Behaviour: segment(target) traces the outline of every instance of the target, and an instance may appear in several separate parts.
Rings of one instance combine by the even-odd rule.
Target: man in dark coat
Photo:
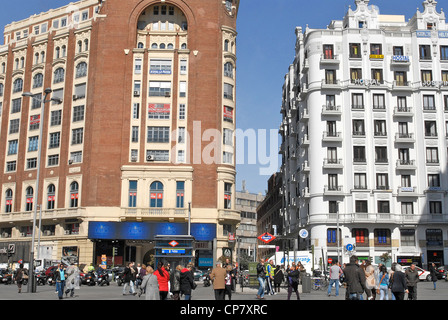
[[[180,293],[185,296],[185,300],[191,300],[192,289],[193,290],[194,290],[196,286],[193,275],[193,266],[190,262],[186,268],[182,268],[180,275]]]
[[[347,294],[346,299],[351,300],[364,300],[362,295],[365,290],[365,275],[363,271],[358,264],[358,260],[356,256],[352,256],[350,259],[350,263],[345,266],[344,271],[344,278],[347,285]]]

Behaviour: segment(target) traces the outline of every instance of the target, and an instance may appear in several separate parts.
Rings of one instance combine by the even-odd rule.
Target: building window
[[[366,174],[364,173],[355,173],[354,176],[354,189],[367,189]]]
[[[406,72],[402,71],[395,71],[394,74],[395,85],[398,86],[407,86],[408,84],[407,80],[407,76]]]
[[[443,234],[441,229],[427,229],[426,232],[426,246],[443,246]]]
[[[425,137],[436,137],[438,136],[437,132],[437,128],[436,121],[426,121],[424,122],[425,126]]]
[[[14,172],[16,171],[16,167],[17,165],[16,161],[10,161],[6,163],[6,172]]]
[[[354,146],[353,149],[353,161],[356,162],[366,162],[366,158],[365,147],[363,146]]]
[[[136,207],[137,205],[137,189],[138,181],[134,180],[130,180],[132,181],[129,181],[129,198],[128,207]]]
[[[404,229],[400,230],[401,246],[404,247],[402,246],[414,247],[416,242],[415,241],[415,230],[409,229]]]
[[[10,213],[12,212],[13,196],[13,191],[10,189],[8,189],[5,194],[5,213]]]
[[[4,87],[3,83],[0,83],[0,96],[1,98],[4,94]]]
[[[359,246],[364,247],[369,246],[369,233],[367,229],[353,229],[352,232],[352,237],[355,238],[356,244],[356,246]]]
[[[426,163],[429,164],[437,164],[439,163],[438,152],[438,148],[436,147],[427,147],[426,150]]]
[[[16,79],[13,84],[13,93],[17,93],[23,91],[23,80],[21,79]]]
[[[18,133],[19,131],[20,123],[20,119],[12,119],[14,120],[10,120],[10,124],[9,133],[10,134]]]
[[[389,229],[375,229],[374,232],[374,242],[376,246],[390,246],[391,242],[391,234]]]
[[[139,127],[137,126],[132,126],[131,138],[131,142],[134,142],[135,143],[139,141]]]
[[[440,201],[429,201],[429,208],[430,214],[442,215],[442,202]]]
[[[167,103],[150,103],[148,107],[148,119],[159,120],[168,120],[170,117],[171,109],[171,105]]]
[[[350,58],[361,58],[361,45],[358,43],[352,43],[349,45],[350,53]]]
[[[444,60],[444,61],[448,60],[448,46],[441,46],[440,49],[440,60]]]
[[[378,213],[390,213],[390,206],[389,201],[378,201],[377,205],[378,207]]]
[[[17,113],[19,113],[21,110],[21,105],[22,99],[20,98],[16,99],[13,99],[12,101],[11,112],[12,114]]]
[[[370,47],[370,54],[372,55],[379,56],[377,55],[382,55],[382,45],[380,44],[371,44]]]
[[[375,147],[375,162],[378,163],[387,163],[388,161],[387,151],[387,147],[377,147],[379,146]]]
[[[373,94],[373,109],[379,109],[384,110],[386,106],[385,105],[385,95],[383,94]]]
[[[163,206],[163,198],[164,188],[162,183],[158,181],[151,183],[150,190],[150,207],[153,208],[162,208]]]
[[[59,163],[59,155],[57,154],[55,155],[49,155],[48,158],[48,167],[55,166],[57,166]]]
[[[330,59],[330,60],[334,59],[334,46],[330,44],[325,44],[324,43],[323,48],[324,59]]]
[[[55,209],[55,199],[56,189],[54,185],[55,184],[50,184],[47,188],[47,209],[50,210]]]
[[[51,111],[50,122],[50,126],[56,126],[61,125],[62,115],[62,110],[54,110],[56,111]]]
[[[83,143],[83,128],[72,129],[72,145],[81,144]]]
[[[227,152],[223,152],[223,163],[226,164],[232,164],[233,162],[233,153]]]
[[[29,158],[31,159],[27,159],[26,166],[27,169],[33,169],[37,168],[37,158]]]
[[[435,99],[434,95],[424,95],[423,98],[423,110],[432,111],[436,110],[435,103]]]
[[[420,60],[431,60],[431,50],[430,45],[421,45],[419,46]]]
[[[11,140],[10,142],[9,140],[8,155],[12,155],[17,154],[18,150],[18,140]]]
[[[384,120],[374,120],[374,136],[387,136],[386,121]]]
[[[362,69],[358,68],[352,68],[350,69],[351,81],[352,83],[356,83],[363,78],[362,77]]]
[[[28,151],[31,152],[36,151],[38,150],[38,146],[39,136],[32,136],[34,137],[29,137],[28,147]]]
[[[228,62],[224,64],[224,76],[228,77],[233,78],[233,74],[234,70],[233,65],[231,62]]]
[[[368,213],[368,202],[364,200],[356,200],[355,203],[355,212],[358,213]]]
[[[65,77],[65,70],[63,68],[59,68],[55,70],[54,74],[54,78],[53,83],[55,84],[63,82]]]
[[[43,74],[41,73],[36,74],[33,78],[33,88],[39,88],[43,86]]]
[[[438,174],[428,174],[428,188],[440,188],[440,175]]]
[[[372,80],[375,80],[377,83],[382,84],[383,82],[383,70],[381,69],[373,69],[371,70]]]
[[[376,189],[381,190],[387,190],[389,189],[388,180],[388,174],[382,173],[377,173],[376,176],[376,183],[377,181]]]
[[[223,115],[223,120],[230,123],[233,123],[233,108],[228,106],[224,106]]]
[[[147,150],[147,161],[169,161],[169,151],[167,150]]]
[[[85,62],[80,62],[76,67],[76,78],[79,78],[87,76],[87,63]]]
[[[147,140],[148,143],[169,143],[170,141],[170,127],[148,127]]]
[[[224,209],[231,209],[232,207],[232,184],[230,183],[224,183]]]
[[[25,211],[32,211],[33,209],[33,201],[34,191],[32,187],[28,187],[26,190],[26,200]]]
[[[337,83],[336,78],[336,70],[325,70],[325,84],[327,84],[332,85]]]
[[[50,149],[54,148],[58,148],[60,145],[60,132],[53,132],[55,133],[50,133],[49,146]]]
[[[70,155],[70,162],[73,163],[81,163],[82,161],[82,151],[78,151],[74,152],[71,152]]]
[[[401,205],[401,213],[409,215],[410,214],[414,214],[413,209],[413,203],[411,202],[402,202]]]
[[[234,96],[233,94],[234,88],[234,86],[230,84],[226,83],[224,83],[224,98],[228,99],[233,100]]]
[[[172,61],[170,60],[150,59],[150,74],[155,74],[170,75],[172,72]]]
[[[73,120],[71,121],[76,122],[83,121],[84,119],[84,105],[80,105],[82,106],[75,106],[73,109]]]
[[[185,182],[183,181],[177,181],[176,184],[176,208],[184,208],[185,189]]]
[[[363,97],[364,95],[361,93],[352,93],[352,109],[361,110],[365,109],[364,108],[364,104]]]
[[[179,107],[179,120],[185,120],[186,118],[186,105],[184,104],[180,104]]]
[[[331,228],[327,229],[327,245],[329,246],[333,246],[337,245],[338,238],[337,233],[337,229],[335,228]],[[339,229],[339,238],[341,242],[341,232]]]
[[[154,81],[150,81],[149,86],[149,96],[166,97],[170,97],[171,95],[171,82],[167,81],[158,82]]]
[[[70,184],[70,208],[74,208],[78,207],[79,195],[79,184],[75,181]]]

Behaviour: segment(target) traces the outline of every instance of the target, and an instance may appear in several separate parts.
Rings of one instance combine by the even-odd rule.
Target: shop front
[[[131,261],[138,263],[151,264],[156,266],[158,261],[171,264],[172,268],[177,264],[185,265],[189,262],[193,262],[197,266],[197,262],[213,256],[213,250],[216,250],[213,245],[216,235],[217,224],[197,223],[190,224],[190,235],[188,235],[188,223],[150,222],[89,222],[88,233],[88,238],[94,242],[93,258],[94,264],[98,264],[105,255],[107,260],[107,265],[122,266]],[[194,251],[196,243],[200,243],[204,249]]]

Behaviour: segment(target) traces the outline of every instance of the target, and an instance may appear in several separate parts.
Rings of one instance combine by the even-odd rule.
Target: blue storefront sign
[[[186,235],[188,232],[188,223],[148,222],[89,222],[88,233],[88,239],[109,240],[154,240],[154,237],[158,235]],[[198,241],[212,241],[216,236],[216,224],[198,223],[191,223],[191,235]]]

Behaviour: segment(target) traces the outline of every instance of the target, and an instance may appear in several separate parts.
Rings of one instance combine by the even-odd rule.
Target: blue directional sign
[[[354,247],[352,244],[347,244],[346,246],[346,250],[349,251],[353,251]]]

